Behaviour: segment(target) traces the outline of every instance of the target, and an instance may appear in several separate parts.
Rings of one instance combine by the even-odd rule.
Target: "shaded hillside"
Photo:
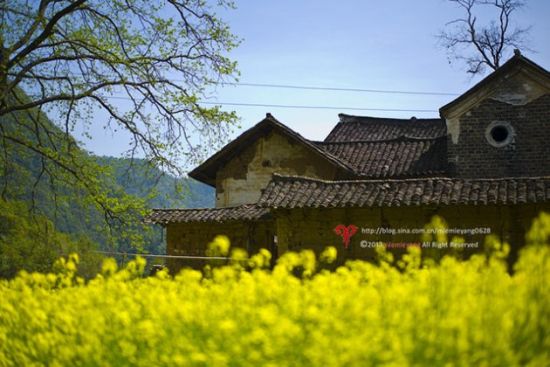
[[[87,238],[103,249],[131,250],[134,244],[135,233],[128,237],[124,225],[114,230],[106,224],[104,213],[95,206],[86,191],[71,184],[71,180],[52,182],[51,177],[52,172],[59,172],[60,168],[42,159],[40,155],[21,145],[10,141],[0,141],[0,191],[3,199],[21,204],[46,219],[52,222],[56,231],[68,234],[75,239]],[[146,161],[94,156],[81,149],[72,138],[66,143],[67,134],[40,112],[33,110],[34,115],[32,120],[27,111],[3,117],[0,123],[3,130],[28,142],[41,140],[41,144],[47,144],[52,151],[62,152],[70,146],[80,159],[100,165],[97,174],[97,178],[109,197],[129,200],[144,201],[146,207],[208,207],[214,205],[214,194],[212,188],[190,179],[180,181],[155,169],[147,168]],[[161,228],[140,227],[140,218],[135,217],[135,222],[127,226],[133,230],[137,230],[143,239],[143,250],[155,253],[164,253],[164,244]],[[54,134],[36,134],[35,127],[37,121]]]
[[[100,164],[112,167],[115,179],[117,184],[124,188],[125,192],[132,195],[143,198],[155,193],[154,197],[148,200],[149,207],[154,208],[197,208],[212,207],[215,205],[214,196],[214,189],[209,186],[192,179],[187,179],[179,181],[171,175],[163,174],[159,169],[152,169],[146,165],[145,161],[138,159],[131,160],[126,158],[119,158],[102,156],[96,158]]]

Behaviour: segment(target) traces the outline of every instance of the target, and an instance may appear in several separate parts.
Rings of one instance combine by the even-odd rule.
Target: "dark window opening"
[[[490,133],[495,142],[500,143],[504,142],[508,137],[509,133],[508,129],[504,126],[496,126],[492,128]]]

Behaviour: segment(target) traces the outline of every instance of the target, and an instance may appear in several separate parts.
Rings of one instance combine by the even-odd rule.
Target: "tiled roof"
[[[253,221],[267,218],[269,215],[269,209],[260,207],[253,204],[240,205],[240,206],[221,208],[184,209],[153,209],[152,213],[145,218],[146,223],[165,225],[171,223],[204,222],[210,222],[245,221]]]
[[[446,126],[444,120],[440,119],[416,119],[418,118],[404,119],[381,118],[369,117],[355,116],[340,114],[340,121],[329,134],[324,142],[381,141],[392,140],[400,138],[425,139],[432,139],[441,137],[446,135]]]
[[[335,142],[329,143],[323,142],[315,143],[320,147],[352,167],[359,176],[363,177],[378,178],[401,177],[437,175],[445,172],[447,166],[446,155],[446,137],[434,139],[406,139],[402,138],[389,141],[375,142]]]
[[[301,177],[293,177],[274,175],[272,180],[263,192],[258,204],[265,207],[284,208],[307,207],[319,208],[326,207],[391,207],[425,205],[478,205],[501,204],[540,203],[550,201],[550,177],[481,179],[435,178],[388,180],[326,181]]]

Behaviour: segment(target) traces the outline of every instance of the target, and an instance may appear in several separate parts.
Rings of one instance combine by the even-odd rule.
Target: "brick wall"
[[[464,115],[460,117],[460,132],[458,143],[454,144],[448,135],[448,157],[452,174],[461,177],[495,177],[518,176],[539,176],[550,175],[550,94],[546,94],[523,106],[516,106],[491,99],[487,99]],[[513,142],[507,146],[498,148],[488,143],[485,135],[487,127],[494,121],[510,122],[515,134]]]

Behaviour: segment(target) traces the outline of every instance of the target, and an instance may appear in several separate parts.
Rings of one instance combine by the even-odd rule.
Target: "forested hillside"
[[[97,158],[98,162],[103,165],[111,167],[114,172],[114,176],[117,184],[124,188],[125,192],[138,197],[145,198],[153,193],[157,193],[148,201],[150,207],[159,208],[169,208],[186,207],[191,208],[214,207],[214,189],[206,185],[191,179],[180,182],[170,175],[162,175],[162,172],[158,170],[151,171],[145,164],[144,160],[136,159],[132,160],[124,158],[119,158],[102,156]],[[181,187],[177,187],[178,182]]]
[[[31,270],[45,268],[68,249],[75,250],[79,244],[87,249],[95,248],[103,250],[132,251],[136,248],[153,253],[164,253],[164,242],[161,229],[142,225],[141,218],[143,211],[135,212],[135,221],[114,226],[106,219],[105,214],[95,205],[88,193],[80,187],[73,185],[70,176],[64,182],[52,184],[50,175],[58,168],[24,145],[4,140],[0,145],[2,156],[0,160],[0,210],[2,222],[0,226],[0,271],[11,274],[23,264]],[[179,180],[156,169],[147,168],[144,160],[94,156],[81,149],[76,141],[71,138],[69,146],[61,142],[61,137],[67,133],[38,111],[39,122],[48,126],[55,134],[40,137],[45,145],[50,143],[52,154],[63,149],[77,150],[78,157],[96,164],[98,183],[108,194],[109,198],[119,199],[130,208],[208,207],[214,204],[214,189],[190,179]],[[25,113],[18,113],[8,117],[2,117],[2,129],[22,138],[22,143],[35,139],[33,124]]]

